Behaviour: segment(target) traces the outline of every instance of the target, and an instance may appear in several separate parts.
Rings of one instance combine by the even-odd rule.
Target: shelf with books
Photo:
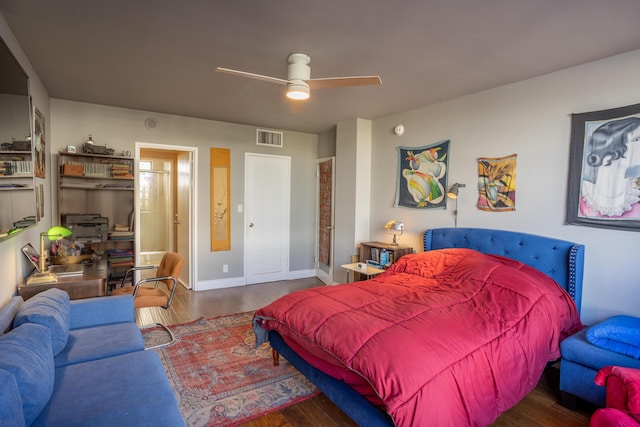
[[[58,154],[58,214],[61,221],[67,214],[97,214],[107,219],[108,231],[103,241],[92,243],[93,249],[102,256],[108,267],[108,280],[123,276],[127,269],[134,265],[135,253],[135,234],[131,223],[135,200],[135,158],[131,157],[61,151]]]

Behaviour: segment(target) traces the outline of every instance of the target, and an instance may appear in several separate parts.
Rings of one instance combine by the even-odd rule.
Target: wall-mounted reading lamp
[[[56,274],[49,272],[47,266],[47,254],[45,250],[45,237],[51,241],[55,241],[61,238],[65,238],[71,236],[72,234],[71,230],[61,226],[53,226],[46,232],[40,233],[40,251],[38,263],[38,268],[39,272],[31,275],[27,280],[27,284],[37,283],[56,282],[57,278]]]
[[[455,201],[454,212],[453,210],[454,216],[454,223],[456,229],[457,227],[457,218],[458,214],[457,205],[457,201],[459,190],[459,188],[463,188],[466,187],[466,184],[458,183],[454,183],[449,189],[447,193],[447,196]]]

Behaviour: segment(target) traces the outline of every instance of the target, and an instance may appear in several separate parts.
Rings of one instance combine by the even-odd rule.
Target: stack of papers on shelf
[[[132,231],[121,231],[123,232],[117,231],[110,231],[108,235],[108,239],[111,240],[132,240],[134,236],[134,232]]]
[[[114,229],[109,232],[109,240],[130,240],[134,238],[134,232],[129,230],[128,226],[120,224],[115,224]]]

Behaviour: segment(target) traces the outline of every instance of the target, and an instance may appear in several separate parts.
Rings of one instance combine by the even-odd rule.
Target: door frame
[[[191,154],[191,167],[189,201],[190,208],[189,219],[189,231],[188,235],[189,239],[189,250],[188,263],[184,266],[188,269],[189,281],[189,289],[198,291],[198,281],[196,276],[197,266],[197,235],[196,231],[197,193],[197,178],[198,151],[197,147],[149,143],[135,141],[135,176],[139,176],[139,169],[138,164],[141,149],[149,149],[188,152]],[[139,180],[135,179],[135,195],[134,199],[135,221],[136,225],[140,223]],[[135,264],[139,266],[140,260],[140,227],[135,227]]]
[[[290,192],[291,186],[291,157],[289,156],[245,152],[245,159],[244,186],[244,226],[243,230],[244,238],[244,252],[243,256],[244,272],[244,285],[264,282],[257,282],[249,281],[248,258],[248,233],[249,223],[251,220],[248,216],[250,209],[247,187],[248,186],[249,162],[249,158],[275,158],[287,161],[288,173],[288,180],[286,184],[287,205],[286,212],[283,213],[285,219],[286,227],[284,227],[287,235],[283,237],[286,247],[286,251],[285,259],[281,259],[282,276],[273,280],[286,280],[289,272],[290,250],[290,233],[291,221],[290,217],[291,203],[291,196]],[[264,281],[272,281],[270,276],[269,280]]]

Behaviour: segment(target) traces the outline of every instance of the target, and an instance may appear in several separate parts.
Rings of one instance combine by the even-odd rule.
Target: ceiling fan
[[[231,69],[221,67],[217,67],[216,71],[233,75],[251,78],[279,84],[287,86],[287,97],[291,99],[300,100],[304,100],[309,98],[311,88],[316,89],[372,85],[381,85],[383,80],[378,76],[354,76],[348,77],[310,78],[310,63],[311,59],[309,55],[302,53],[291,53],[288,58],[288,78],[284,79]]]

